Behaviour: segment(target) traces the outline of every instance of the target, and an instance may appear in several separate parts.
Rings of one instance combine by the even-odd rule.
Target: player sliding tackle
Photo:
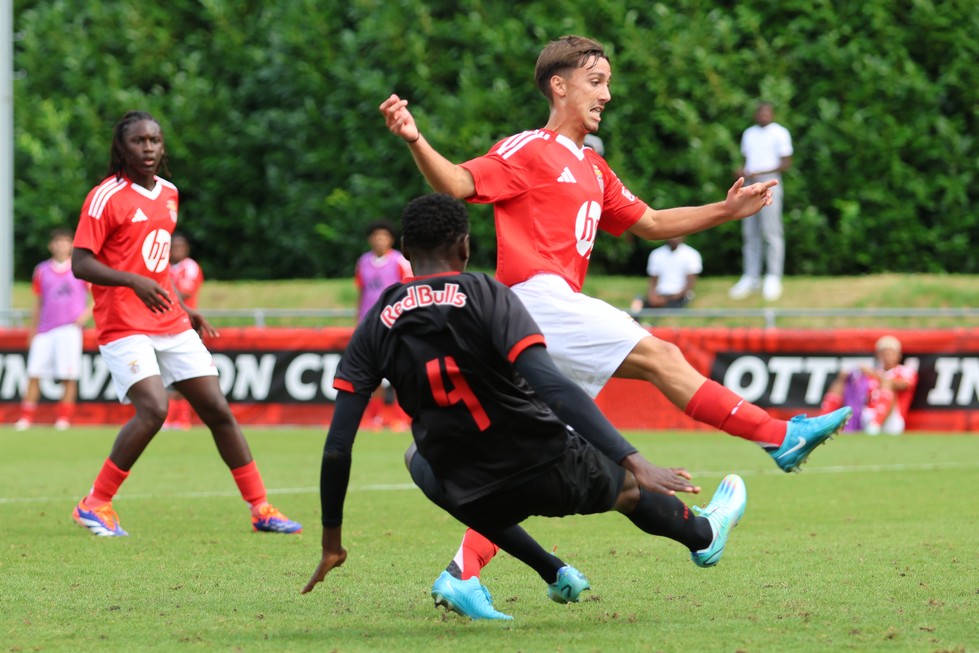
[[[713,566],[720,560],[731,530],[742,516],[747,499],[743,482],[736,474],[725,477],[706,510],[691,512],[675,492],[700,493],[686,469],[654,467],[612,427],[585,392],[559,372],[545,350],[545,338],[514,292],[482,273],[463,273],[469,254],[468,216],[464,204],[442,193],[412,200],[402,215],[403,250],[417,276],[387,289],[356,330],[337,369],[334,386],[339,391],[321,465],[321,496],[323,521],[322,558],[302,593],[309,592],[348,557],[341,538],[344,500],[349,479],[354,438],[371,394],[385,377],[390,381],[404,410],[411,416],[414,445],[405,456],[413,479],[432,501],[536,570],[548,586],[548,597],[559,603],[575,602],[590,585],[582,574],[542,548],[517,525],[531,515],[556,517],[619,510],[644,532],[665,537],[685,545],[697,566]],[[475,577],[462,584],[436,583],[435,600],[468,617],[510,619],[492,607],[490,596]]]
[[[598,153],[583,146],[585,135],[597,131],[610,99],[611,63],[601,43],[582,37],[568,35],[546,45],[536,62],[535,79],[550,108],[546,126],[516,134],[496,143],[487,154],[456,166],[436,151],[422,135],[404,99],[393,94],[379,106],[390,132],[406,141],[417,166],[433,189],[472,202],[494,204],[497,233],[497,279],[514,290],[547,339],[548,351],[558,368],[594,398],[611,377],[649,381],[689,417],[760,445],[785,472],[798,471],[813,449],[834,435],[850,417],[847,408],[814,419],[799,415],[789,422],[779,420],[699,372],[687,362],[677,346],[654,337],[622,311],[580,292],[598,229],[617,236],[627,231],[643,239],[660,240],[686,235],[752,215],[769,203],[775,180],[745,186],[743,178],[736,180],[723,201],[695,207],[653,209],[631,193]],[[459,559],[491,560],[494,548],[476,537],[471,544],[466,536]],[[451,579],[462,581],[479,574],[479,561],[458,572]]]

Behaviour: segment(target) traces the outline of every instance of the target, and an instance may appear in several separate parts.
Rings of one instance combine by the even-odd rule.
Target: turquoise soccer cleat
[[[810,418],[803,415],[797,415],[789,421],[784,441],[779,448],[769,452],[772,457],[781,469],[786,472],[799,472],[801,466],[807,459],[812,450],[827,441],[840,431],[850,418],[852,414],[852,408],[845,407],[824,415]]]
[[[578,570],[568,565],[562,567],[558,570],[556,582],[548,585],[548,596],[551,600],[562,604],[578,602],[580,594],[584,591],[590,589],[590,584],[586,577]]]
[[[747,500],[746,488],[742,478],[731,473],[722,480],[709,504],[703,509],[693,505],[691,509],[696,515],[708,518],[713,532],[713,539],[709,546],[704,549],[690,552],[693,562],[700,567],[711,567],[716,565],[721,558],[731,531],[738,523],[744,513]]]
[[[488,589],[479,582],[479,578],[474,576],[466,580],[457,579],[447,571],[443,571],[433,584],[431,594],[437,608],[441,605],[456,613],[474,620],[484,619],[495,620],[512,620],[512,616],[502,613],[493,608],[491,596]]]

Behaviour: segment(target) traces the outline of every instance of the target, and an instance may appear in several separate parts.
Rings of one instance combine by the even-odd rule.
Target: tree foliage
[[[566,33],[587,33],[610,48],[614,95],[601,127],[609,161],[630,188],[656,208],[722,200],[740,160],[739,139],[760,99],[771,101],[795,140],[794,168],[785,176],[788,273],[823,274],[899,271],[979,272],[979,222],[976,218],[979,110],[979,14],[970,0],[813,0],[641,3],[620,0],[513,3],[499,0],[290,0],[274,3],[233,0],[88,3],[71,0],[20,1],[15,4],[15,268],[21,279],[43,255],[50,228],[75,222],[84,195],[105,174],[112,126],[128,108],[154,112],[165,129],[173,180],[182,190],[182,225],[209,277],[260,279],[350,275],[356,254],[366,248],[364,225],[378,216],[396,217],[406,200],[428,190],[403,144],[387,132],[376,106],[393,91],[408,99],[427,138],[451,160],[461,161],[483,153],[501,137],[546,123],[548,107],[533,85],[533,63],[545,42]],[[704,254],[706,274],[734,274],[740,271],[740,227],[732,223],[688,239]],[[593,270],[639,274],[651,244],[602,236],[593,258]],[[472,207],[476,265],[494,266],[494,227],[489,207]]]

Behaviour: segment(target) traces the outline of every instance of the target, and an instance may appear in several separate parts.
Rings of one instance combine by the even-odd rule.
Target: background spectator
[[[767,181],[774,179],[780,182],[772,188],[772,202],[757,213],[742,220],[744,276],[729,290],[729,296],[736,300],[743,299],[761,287],[765,301],[775,301],[781,297],[785,246],[782,220],[783,202],[783,188],[780,175],[791,166],[793,150],[791,136],[786,128],[773,121],[774,113],[771,103],[764,102],[758,105],[755,114],[755,124],[744,131],[741,141],[741,151],[744,157],[744,165],[736,171],[736,177],[745,177],[745,184]],[[761,281],[763,258],[765,263],[765,275],[763,285]]]
[[[649,254],[646,271],[648,279],[648,287],[644,297],[636,297],[631,307],[634,313],[644,308],[679,308],[687,305],[694,297],[694,286],[699,275],[703,269],[701,256],[699,252],[683,242],[683,237],[668,239],[665,244],[655,249]]]
[[[823,400],[822,407],[825,412],[835,410],[845,404],[853,408],[855,424],[848,424],[847,430],[862,430],[871,435],[882,433],[898,435],[904,432],[906,418],[912,401],[918,378],[916,370],[902,363],[902,345],[896,337],[886,334],[878,340],[875,346],[875,363],[873,367],[866,366],[850,371],[842,371],[831,384]]]

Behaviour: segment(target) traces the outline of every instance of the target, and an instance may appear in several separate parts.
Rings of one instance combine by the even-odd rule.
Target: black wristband
[[[406,140],[404,141],[408,144],[412,144],[415,143],[421,138],[421,134],[419,130],[418,134],[415,139],[410,141]]]

